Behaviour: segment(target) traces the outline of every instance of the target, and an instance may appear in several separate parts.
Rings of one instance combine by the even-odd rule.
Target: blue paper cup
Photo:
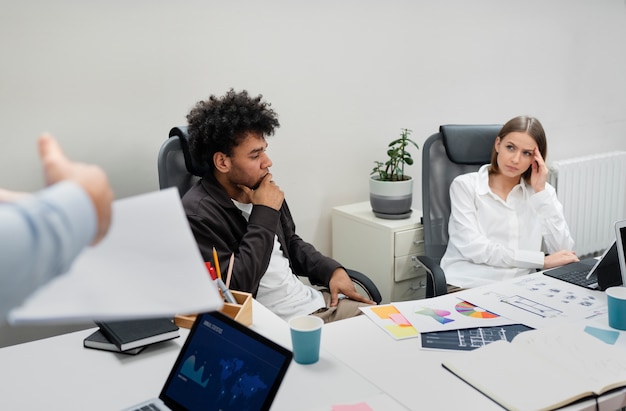
[[[626,330],[626,287],[620,286],[606,288],[606,291],[608,311],[609,325],[613,328],[621,330]]]
[[[311,364],[317,362],[319,359],[320,345],[322,326],[324,323],[322,319],[318,317],[309,315],[292,318],[289,322],[291,332],[292,346],[295,361],[300,364]]]

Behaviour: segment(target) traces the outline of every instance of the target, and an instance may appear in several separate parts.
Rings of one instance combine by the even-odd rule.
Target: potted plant
[[[408,218],[411,213],[413,185],[413,180],[411,176],[405,174],[405,165],[410,166],[414,161],[408,149],[411,145],[419,150],[419,145],[409,138],[411,130],[403,128],[399,138],[395,139],[389,143],[387,152],[388,158],[387,162],[376,161],[369,180],[370,188],[370,202],[372,210],[377,217],[389,219],[401,219]]]

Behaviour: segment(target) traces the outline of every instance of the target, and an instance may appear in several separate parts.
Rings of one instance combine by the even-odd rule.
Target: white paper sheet
[[[428,299],[398,302],[392,303],[398,310],[413,326],[420,333],[462,329],[503,325],[515,323],[510,318],[506,318],[496,311],[488,311],[464,301],[458,293],[452,293],[433,299]]]
[[[600,292],[589,290],[539,273],[535,273],[527,276],[523,276],[513,280],[493,284],[486,287],[479,287],[458,292],[459,296],[476,305],[487,307],[503,315],[534,328],[540,328],[555,324],[586,320],[592,320],[597,317],[607,316],[606,298]]]
[[[9,314],[9,321],[14,324],[25,323],[63,323],[90,320],[119,319],[187,314],[220,309],[223,303],[214,283],[210,278],[184,213],[177,189],[171,188],[115,201],[113,205],[113,219],[108,235],[96,246],[85,249],[77,258],[69,271],[40,289],[28,298],[22,306],[15,309]]]

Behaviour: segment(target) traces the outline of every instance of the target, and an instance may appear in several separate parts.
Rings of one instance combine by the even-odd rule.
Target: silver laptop
[[[198,315],[158,398],[147,400],[123,411],[139,410],[144,411],[173,410],[195,411],[224,410],[268,410],[273,401],[292,359],[292,352],[219,312],[212,312]]]
[[[603,253],[599,259],[593,258],[589,258],[548,270],[544,271],[544,275],[552,277],[593,290],[604,290],[611,286],[623,284],[618,259],[616,241],[613,241],[611,245]]]

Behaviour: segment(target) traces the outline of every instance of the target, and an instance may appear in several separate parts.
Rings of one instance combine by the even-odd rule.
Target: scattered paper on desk
[[[113,205],[113,219],[108,235],[96,246],[87,248],[78,257],[69,271],[40,289],[27,299],[24,304],[11,312],[8,319],[13,323],[56,323],[148,317],[162,317],[216,310],[224,306],[215,285],[207,273],[205,265],[187,221],[177,189],[171,188],[115,201]]]
[[[593,319],[606,317],[607,307],[605,301],[601,297],[601,292],[589,290],[542,274],[542,272],[521,277],[512,282],[508,281],[497,283],[484,287],[479,287],[462,291],[457,293],[471,303],[481,306],[489,307],[504,316],[517,319],[517,321],[535,328],[545,327],[549,323],[559,323]]]
[[[459,293],[451,293],[453,294],[444,295],[437,298],[397,302],[393,303],[398,310],[413,326],[419,332],[427,332],[451,330],[479,327],[497,326],[514,323],[513,321],[494,312],[485,310],[458,297]]]
[[[515,336],[522,332],[532,330],[532,328],[521,324],[511,324],[509,325],[504,325],[485,327],[481,327],[424,333],[420,333],[420,338],[421,348],[427,350],[444,350],[471,351],[499,340],[512,341]]]
[[[378,305],[361,307],[361,311],[375,323],[391,336],[396,339],[414,338],[419,335],[417,331],[405,317],[398,311],[396,307],[391,304],[384,305]]]

